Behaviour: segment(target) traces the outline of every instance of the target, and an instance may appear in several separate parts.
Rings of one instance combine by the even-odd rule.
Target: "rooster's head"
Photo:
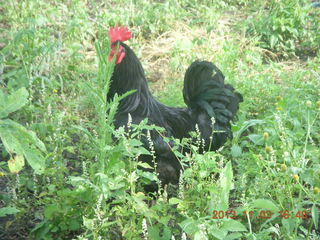
[[[125,50],[122,46],[117,43],[122,42],[123,42],[130,39],[131,37],[131,33],[128,29],[127,27],[120,27],[116,26],[115,28],[110,28],[109,33],[110,40],[111,46],[111,51],[108,58],[108,61],[111,62],[114,56],[115,55],[116,55],[116,59],[115,63],[118,64],[122,61],[125,55]]]

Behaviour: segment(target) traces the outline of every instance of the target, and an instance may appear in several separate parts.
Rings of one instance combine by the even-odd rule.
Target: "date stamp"
[[[310,212],[306,210],[297,211],[295,212],[287,210],[282,211],[274,212],[268,210],[264,210],[253,212],[255,211],[249,211],[237,212],[234,210],[230,210],[224,211],[220,210],[213,210],[212,215],[213,213],[212,219],[238,219],[242,218],[257,219],[270,219],[274,217],[279,217],[282,219],[291,219],[295,218],[306,219],[310,218]]]

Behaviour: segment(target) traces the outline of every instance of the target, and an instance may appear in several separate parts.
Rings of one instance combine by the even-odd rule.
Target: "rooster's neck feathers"
[[[120,45],[125,49],[125,56],[121,63],[115,65],[114,72],[112,78],[111,86],[111,90],[108,97],[109,99],[113,97],[115,93],[122,94],[135,89],[135,92],[126,97],[125,101],[121,101],[119,108],[119,112],[126,113],[132,113],[136,111],[140,111],[138,112],[146,117],[151,115],[150,111],[160,111],[159,107],[156,101],[149,90],[145,76],[144,70],[139,60],[133,51],[124,43],[120,41]]]
[[[124,43],[120,41],[120,45],[125,49],[125,56],[121,63],[116,65],[115,66],[108,98],[111,99],[115,93],[120,94],[120,95],[132,90],[135,90],[135,92],[126,97],[119,105],[118,112],[127,113],[138,116],[142,118],[148,118],[153,123],[161,127],[171,128],[171,124],[168,124],[169,121],[182,128],[181,131],[184,131],[189,122],[189,116],[187,109],[169,107],[162,104],[153,97],[148,87],[143,67],[141,63],[133,51]],[[177,111],[182,113],[176,115]]]

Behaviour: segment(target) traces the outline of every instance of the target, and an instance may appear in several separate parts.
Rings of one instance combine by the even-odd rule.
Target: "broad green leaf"
[[[137,193],[136,193],[131,196],[134,201],[133,206],[136,210],[138,212],[142,214],[143,216],[153,218],[157,218],[159,217],[153,209],[150,209],[146,203],[146,197],[143,193],[139,192]]]
[[[45,220],[41,222],[36,225],[31,231],[32,236],[34,236],[34,239],[44,239],[47,233],[49,232],[50,228],[47,220]]]
[[[138,162],[137,165],[143,168],[148,169],[154,169],[154,167],[150,166],[148,163],[144,162]]]
[[[242,148],[238,145],[236,144],[232,146],[231,149],[231,153],[233,157],[240,157],[242,153]]]
[[[292,218],[288,218],[288,219],[283,218],[281,222],[282,222],[282,224],[288,233],[292,233],[294,231],[296,223],[295,222],[296,219]]]
[[[248,137],[254,144],[259,145],[263,145],[264,141],[263,136],[258,134],[251,134],[249,135],[248,136]]]
[[[278,212],[279,210],[279,209],[272,201],[265,199],[258,199],[252,202],[252,206],[253,208],[264,209],[269,210],[273,212]]]
[[[130,146],[137,147],[142,145],[144,144],[140,141],[136,139],[130,139],[128,140],[130,145]]]
[[[236,239],[234,240],[242,239],[241,236],[242,238],[242,234],[238,232],[233,232],[235,233],[232,233],[228,235],[223,239],[226,240],[233,240]]]
[[[143,155],[151,155],[151,154],[147,149],[143,147],[138,147],[140,148],[133,148],[135,149],[131,152],[135,153],[136,156]]]
[[[277,236],[279,237],[280,236],[280,232],[279,229],[273,226],[272,226],[270,227],[265,231],[278,235]]]
[[[157,181],[157,177],[155,173],[146,171],[139,171],[138,173],[140,174],[138,175],[144,178],[149,180],[150,181]]]
[[[12,127],[2,123],[5,121],[0,120],[0,137],[4,146],[7,151],[11,153],[15,153],[19,155],[23,155],[24,153],[24,148],[23,144],[25,144],[19,141],[19,136],[16,136],[15,131],[11,128]]]
[[[224,221],[224,222],[221,227],[221,229],[226,230],[231,232],[238,231],[247,231],[246,227],[240,222],[232,219],[227,220],[229,221]]]
[[[30,143],[34,145],[42,151],[45,152],[46,150],[46,148],[44,144],[36,135],[33,131],[29,130],[28,130],[23,126],[9,119],[2,120],[2,121],[5,125],[9,126],[15,130],[24,141],[28,141]]]
[[[72,231],[78,230],[81,226],[80,222],[76,219],[71,219],[69,223],[69,229]]]
[[[46,206],[44,210],[44,214],[45,218],[49,219],[53,219],[55,214],[58,213],[61,208],[58,204],[52,204],[47,206]]]
[[[28,133],[32,131],[28,131],[22,126],[8,119],[6,120],[0,120],[0,136],[1,140],[7,151],[11,153],[15,153],[19,155],[23,155],[34,170],[37,174],[41,174],[45,167],[45,160],[42,155],[41,152],[31,146],[35,143],[35,146],[40,146],[43,150],[42,142],[36,139],[36,136]]]
[[[24,150],[24,154],[27,160],[30,165],[35,171],[38,174],[42,174],[45,168],[45,160],[39,151],[35,149],[27,148]]]
[[[15,156],[8,161],[8,166],[11,173],[15,173],[16,174],[20,172],[23,168],[25,164],[25,163],[23,155],[17,155]]]
[[[252,120],[245,121],[241,127],[238,131],[234,132],[234,138],[232,142],[235,143],[237,143],[239,139],[243,132],[244,132],[249,128],[253,126],[258,124],[262,124],[266,122],[265,121],[257,119],[250,119]]]
[[[216,238],[220,240],[225,240],[228,233],[228,231],[221,229],[219,229],[215,226],[211,226],[211,228],[210,226],[208,230],[209,234],[210,234]]]
[[[169,199],[169,204],[172,205],[181,203],[183,201],[181,199],[175,198],[174,197]]]
[[[188,219],[187,219],[180,223],[179,224],[183,231],[189,235],[193,235],[194,234],[199,230],[198,225],[198,221],[195,220],[191,218],[190,218]]]
[[[0,217],[3,217],[7,215],[15,214],[19,212],[19,210],[13,207],[3,207],[5,208],[0,208]]]
[[[160,237],[160,231],[159,226],[155,225],[151,226],[149,226],[148,229],[148,234],[151,239],[155,239],[158,240],[162,239]]]
[[[28,99],[28,91],[25,89],[27,88],[20,88],[20,89],[14,92],[10,95],[8,95],[4,94],[2,90],[0,88],[0,119],[2,118],[6,118],[9,114],[16,111],[21,108],[27,103]]]
[[[155,225],[148,227],[148,235],[149,235],[148,239],[160,240],[164,240],[171,239],[171,232],[170,228],[169,228],[165,226],[161,228],[164,229],[160,232],[159,226]]]

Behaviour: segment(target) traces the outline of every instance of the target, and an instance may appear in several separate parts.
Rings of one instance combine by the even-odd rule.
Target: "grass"
[[[54,1],[31,0],[5,2],[0,9],[0,101],[0,213],[0,239],[229,239],[319,239],[320,171],[320,120],[319,30],[319,10],[309,8],[309,1],[294,1],[288,6],[280,1],[270,1],[270,5],[262,1],[174,1],[94,1]],[[105,63],[108,47],[107,30],[116,24],[129,26],[135,36],[128,42],[141,60],[146,72],[152,92],[161,102],[171,106],[185,106],[182,95],[183,76],[186,69],[196,59],[213,61],[222,71],[227,79],[244,97],[237,119],[233,124],[234,139],[229,141],[221,151],[198,154],[195,145],[192,156],[180,156],[182,162],[190,162],[190,168],[185,170],[178,186],[171,186],[154,200],[143,193],[142,183],[154,179],[155,175],[139,171],[136,157],[147,151],[136,138],[128,136],[122,129],[115,130],[111,122],[119,98],[107,104],[105,100],[112,65]],[[134,128],[132,136],[136,136],[149,127],[142,123]],[[4,106],[14,106],[4,113]],[[266,22],[276,24],[272,30]],[[23,127],[16,130],[17,123]],[[111,135],[118,137],[115,142]]]

